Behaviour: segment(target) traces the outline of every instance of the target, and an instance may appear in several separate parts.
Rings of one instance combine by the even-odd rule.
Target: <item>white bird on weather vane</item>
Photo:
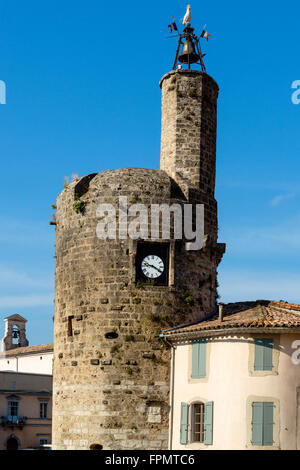
[[[186,13],[183,19],[183,23],[184,25],[191,22],[191,6],[189,5],[187,5],[187,8]]]

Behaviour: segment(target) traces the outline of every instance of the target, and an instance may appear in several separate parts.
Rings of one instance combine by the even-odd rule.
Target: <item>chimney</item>
[[[218,308],[219,306],[219,321],[223,321],[223,309],[224,303],[219,303]]]

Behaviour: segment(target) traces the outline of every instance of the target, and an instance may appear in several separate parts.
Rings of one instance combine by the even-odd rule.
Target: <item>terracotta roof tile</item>
[[[218,312],[192,324],[182,325],[168,330],[164,330],[163,334],[168,336],[182,333],[197,332],[195,331],[223,330],[231,328],[286,328],[300,328],[300,305],[294,304],[290,304],[284,301],[276,301],[260,300],[253,302],[240,302],[225,304],[223,306],[223,320],[220,322]]]

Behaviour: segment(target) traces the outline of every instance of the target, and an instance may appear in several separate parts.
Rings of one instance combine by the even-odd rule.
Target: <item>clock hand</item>
[[[155,269],[159,272],[161,273],[164,271],[159,270],[157,267],[146,262],[144,262],[144,265],[150,267],[151,267]]]

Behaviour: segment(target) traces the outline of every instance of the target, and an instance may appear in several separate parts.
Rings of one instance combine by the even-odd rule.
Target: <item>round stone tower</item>
[[[129,168],[92,174],[73,182],[64,189],[57,199],[56,234],[56,271],[54,337],[53,449],[87,449],[96,444],[105,449],[168,449],[170,368],[170,349],[159,337],[160,330],[199,319],[213,312],[216,305],[216,270],[226,246],[217,243],[217,206],[214,198],[216,135],[216,111],[218,87],[215,81],[204,72],[178,70],[170,72],[161,79],[162,107],[161,170]],[[195,249],[184,229],[181,237],[174,214],[184,214],[189,204],[193,209],[193,227],[197,229],[196,205],[204,205],[204,239],[200,249]],[[164,228],[169,220],[165,218],[153,238],[153,216],[171,206],[175,210],[170,219],[170,233],[167,237]],[[143,219],[136,220],[143,213]]]

